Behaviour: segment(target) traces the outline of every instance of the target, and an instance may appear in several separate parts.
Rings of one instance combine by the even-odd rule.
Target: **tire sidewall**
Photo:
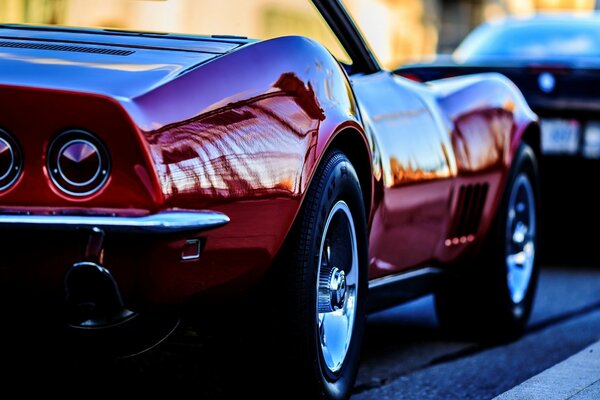
[[[355,381],[358,366],[365,321],[366,300],[368,287],[367,282],[367,245],[366,222],[364,204],[358,178],[352,165],[346,157],[341,152],[332,152],[324,163],[325,167],[321,173],[327,175],[327,181],[315,198],[318,203],[317,219],[311,241],[312,253],[315,257],[311,273],[312,286],[309,305],[312,311],[314,347],[315,354],[314,371],[318,379],[318,384],[322,388],[324,397],[334,399],[345,399],[350,393]],[[332,208],[340,200],[345,201],[350,209],[354,223],[359,261],[357,303],[356,312],[351,340],[345,359],[340,370],[333,374],[327,369],[323,360],[320,345],[317,318],[317,302],[318,262],[321,243],[327,219]]]
[[[499,222],[495,228],[498,240],[495,246],[494,256],[497,264],[494,268],[497,272],[493,279],[498,279],[500,292],[498,298],[509,319],[515,323],[512,330],[519,331],[523,330],[528,319],[531,311],[536,290],[539,271],[538,261],[539,257],[539,237],[540,233],[539,208],[539,185],[536,159],[533,150],[526,144],[521,144],[516,153],[502,201]],[[535,255],[530,280],[523,300],[515,304],[512,299],[508,283],[508,267],[506,263],[506,250],[508,245],[507,228],[510,196],[514,188],[515,182],[518,176],[523,173],[527,176],[533,189],[534,203],[536,219],[534,242]]]

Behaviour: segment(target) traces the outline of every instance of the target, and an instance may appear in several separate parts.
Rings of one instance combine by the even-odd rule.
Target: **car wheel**
[[[481,255],[465,268],[459,268],[449,281],[436,295],[436,311],[441,325],[452,333],[478,339],[497,341],[512,340],[523,333],[533,305],[539,270],[536,252],[538,248],[539,229],[538,206],[539,198],[537,166],[534,152],[528,145],[522,144],[516,154],[499,211],[482,249]]]
[[[295,391],[299,390],[302,398],[345,399],[350,396],[357,373],[364,326],[367,289],[367,242],[365,208],[357,174],[347,157],[338,150],[325,155],[308,190],[305,200],[287,241],[277,266],[280,295],[288,299],[280,310],[280,322],[278,338],[284,338],[286,354],[281,357],[293,368],[285,369],[285,379],[293,385]]]

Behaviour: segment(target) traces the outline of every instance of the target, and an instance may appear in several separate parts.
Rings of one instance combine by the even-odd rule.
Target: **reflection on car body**
[[[87,333],[131,325],[167,306],[174,308],[200,303],[215,305],[224,297],[236,298],[263,284],[264,306],[278,321],[271,334],[289,343],[280,356],[299,369],[288,377],[307,398],[348,398],[355,379],[366,312],[437,290],[437,307],[441,322],[449,328],[498,339],[514,338],[523,331],[532,306],[537,276],[537,164],[539,125],[517,88],[499,74],[479,74],[426,85],[415,83],[382,69],[338,0],[314,0],[314,4],[353,60],[343,68],[325,47],[310,38],[290,36],[261,41],[235,37],[184,36],[94,29],[1,25],[0,92],[0,176],[11,176],[0,192],[0,227],[4,233],[2,278],[17,293],[46,298],[67,298],[67,321],[71,329]],[[37,252],[23,251],[33,241],[39,244]]]

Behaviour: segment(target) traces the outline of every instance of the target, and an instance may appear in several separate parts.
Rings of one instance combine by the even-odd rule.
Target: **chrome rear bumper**
[[[23,214],[11,215],[0,215],[0,229],[62,230],[99,229],[105,232],[152,234],[162,234],[196,232],[217,228],[228,223],[230,219],[224,214],[213,211],[168,211],[139,217],[98,216],[48,215],[27,215]]]

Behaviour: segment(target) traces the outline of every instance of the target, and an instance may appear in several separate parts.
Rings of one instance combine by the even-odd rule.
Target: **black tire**
[[[286,350],[276,354],[279,364],[275,373],[281,383],[293,388],[295,397],[309,399],[349,399],[356,377],[365,322],[367,286],[367,240],[365,208],[360,185],[355,170],[349,160],[342,152],[335,150],[326,154],[317,170],[295,223],[278,258],[272,281],[275,285],[276,299],[285,299],[278,308],[277,326],[274,330],[274,346],[280,346]],[[323,243],[327,243],[331,256],[328,265],[339,264],[341,269],[357,277],[356,290],[348,289],[348,297],[355,293],[355,314],[352,327],[348,347],[340,367],[334,371],[329,368],[324,356],[320,339],[317,307],[321,304],[317,298],[320,270],[323,275],[326,267],[319,268]],[[355,235],[356,262],[352,268],[347,266],[346,258],[337,256],[337,246],[343,246],[344,240],[351,236],[351,231],[331,231],[339,225],[342,229],[350,224],[350,213]],[[336,233],[323,239],[327,232]]]
[[[524,332],[532,307],[538,279],[539,268],[535,252],[539,250],[539,217],[537,213],[539,209],[539,188],[536,158],[532,149],[526,144],[521,144],[515,156],[501,204],[479,256],[465,266],[459,267],[437,294],[435,300],[437,316],[441,326],[451,334],[462,338],[498,342],[514,340]],[[509,263],[507,256],[512,246],[517,246],[513,236],[509,239],[509,233],[519,216],[510,219],[511,193],[515,193],[512,202],[522,201],[516,198],[526,192],[526,179],[533,195],[532,203],[534,219],[526,232],[533,237],[525,236],[525,240],[533,244],[533,258],[529,280],[524,280],[519,290],[509,283]],[[524,200],[517,208],[528,201]]]

